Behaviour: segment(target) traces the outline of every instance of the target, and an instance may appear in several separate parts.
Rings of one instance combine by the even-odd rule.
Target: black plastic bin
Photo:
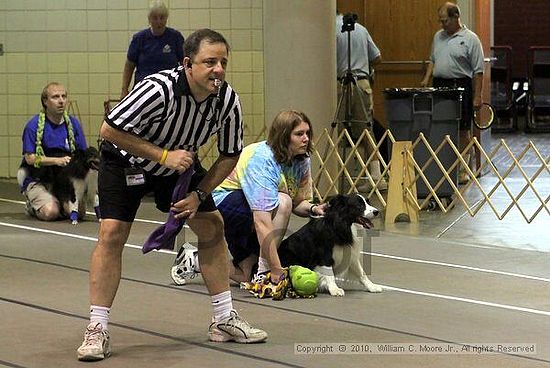
[[[454,144],[459,148],[459,123],[461,115],[462,88],[393,88],[384,90],[386,115],[390,130],[397,141],[415,141],[421,131],[435,151],[448,134]],[[442,179],[443,173],[433,160],[423,172],[433,188]],[[439,159],[447,171],[457,159],[455,154],[447,144],[438,154]],[[416,161],[421,168],[431,156],[424,144],[420,143],[413,152]],[[436,191],[438,197],[451,197],[454,192],[449,182],[445,181]],[[425,198],[431,193],[421,177],[416,182],[417,194],[419,198]],[[458,166],[449,174],[456,185],[458,178]]]

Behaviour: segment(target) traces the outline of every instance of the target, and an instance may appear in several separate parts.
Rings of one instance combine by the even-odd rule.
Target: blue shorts
[[[260,247],[254,225],[253,214],[242,190],[235,190],[224,198],[224,200],[217,206],[224,220],[224,225],[225,237],[230,251],[233,258],[233,263],[236,267],[242,261],[252,255],[259,256]]]

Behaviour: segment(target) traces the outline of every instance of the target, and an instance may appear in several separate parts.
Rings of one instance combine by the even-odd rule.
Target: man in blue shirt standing
[[[122,84],[121,99],[125,97],[129,92],[132,75],[135,69],[134,86],[147,76],[166,69],[172,69],[178,65],[183,59],[183,48],[184,38],[180,32],[172,28],[166,26],[168,17],[168,9],[165,4],[158,0],[152,2],[149,10],[148,17],[150,27],[134,34],[127,53],[127,59],[124,67]]]

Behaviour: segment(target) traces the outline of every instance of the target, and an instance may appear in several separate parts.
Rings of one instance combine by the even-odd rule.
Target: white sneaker
[[[198,254],[198,249],[190,244],[186,242],[179,250],[173,265],[171,269],[171,277],[176,285],[185,285],[187,279],[193,279],[200,272],[200,268],[195,260]]]
[[[111,354],[109,330],[104,330],[102,326],[99,322],[92,322],[87,326],[82,345],[77,350],[78,360],[83,361],[94,361],[101,360],[110,356]]]
[[[234,341],[238,343],[256,343],[265,341],[268,336],[266,332],[260,329],[255,328],[238,315],[236,311],[232,309],[230,316],[218,322],[212,322],[209,328],[208,335],[210,341],[217,342],[221,342]]]

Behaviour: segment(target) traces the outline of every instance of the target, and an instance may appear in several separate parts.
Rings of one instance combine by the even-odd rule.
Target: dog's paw
[[[382,286],[373,283],[369,283],[371,284],[365,285],[365,287],[366,291],[374,293],[379,293],[383,291],[383,290]]]
[[[374,293],[378,293],[383,291],[383,287],[374,283],[365,275],[363,275],[360,280],[366,291]]]
[[[322,274],[318,273],[319,279],[318,292],[327,292],[327,291],[333,296],[344,296],[345,293],[343,289],[338,287],[335,281],[335,277],[333,276],[329,276]]]
[[[343,289],[336,286],[332,286],[334,287],[329,287],[329,292],[331,296],[339,296],[341,297],[345,295],[345,291]]]

